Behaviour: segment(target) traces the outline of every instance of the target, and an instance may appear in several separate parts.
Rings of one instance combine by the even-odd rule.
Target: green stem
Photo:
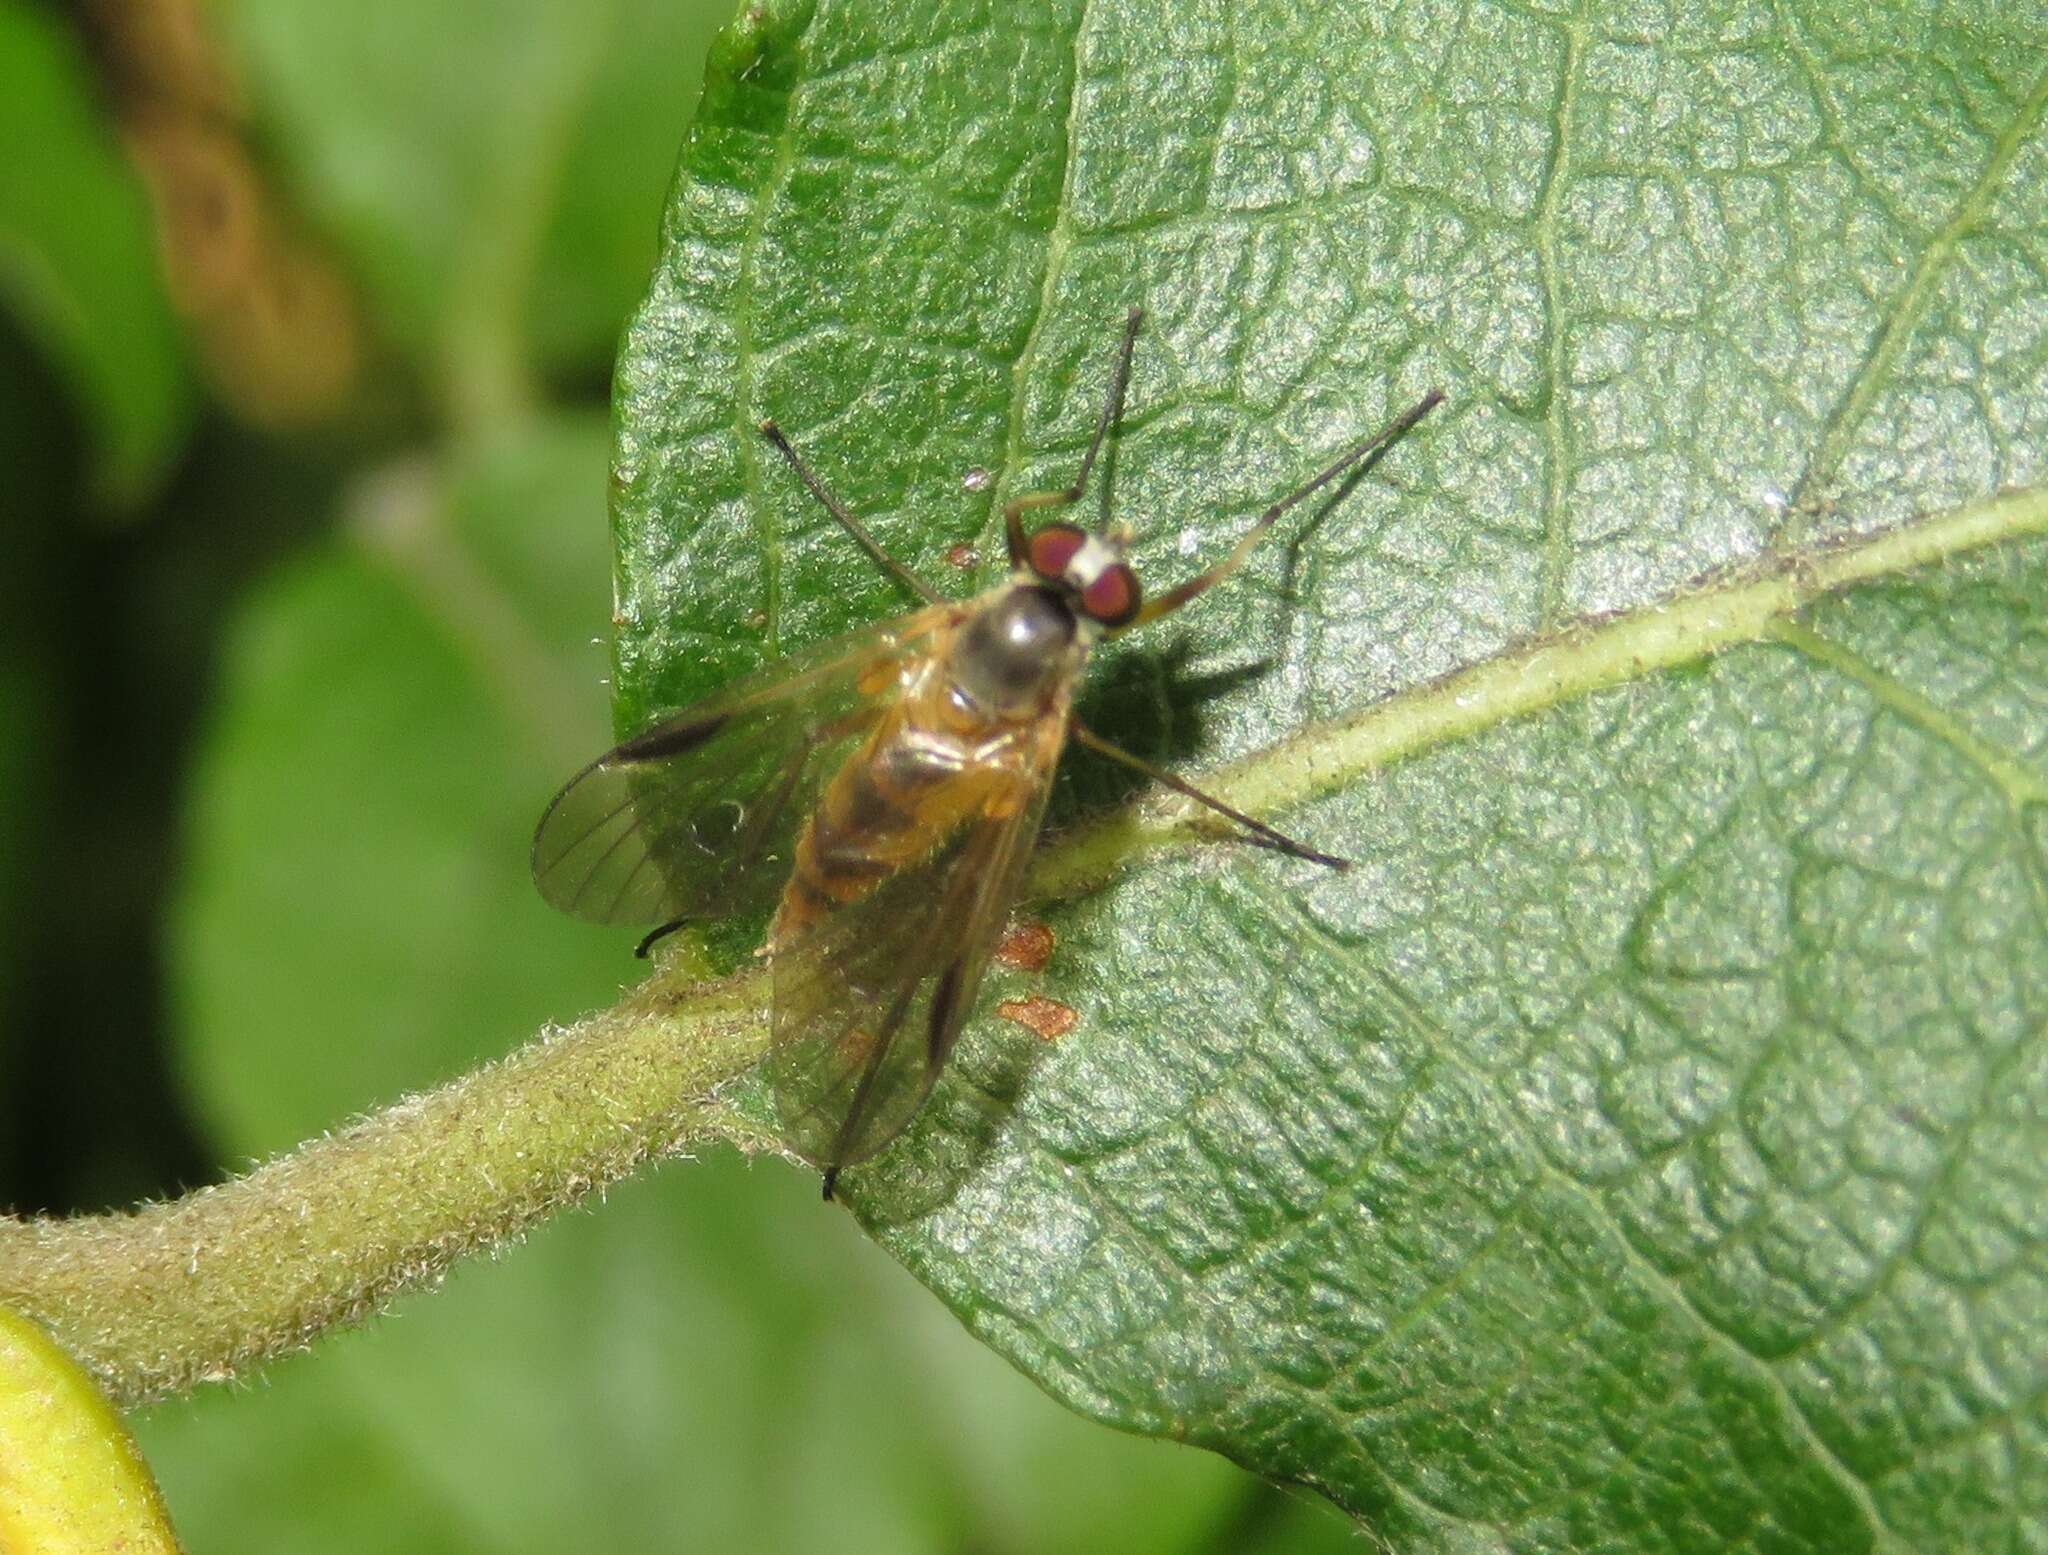
[[[754,1065],[766,1043],[764,974],[751,968],[726,982],[689,987],[659,973],[615,1007],[565,1031],[549,1033],[495,1064],[316,1140],[228,1183],[134,1211],[66,1220],[0,1221],[0,1302],[40,1321],[119,1405],[130,1406],[244,1371],[438,1278],[457,1259],[515,1238],[540,1219],[629,1174],[644,1162],[717,1138],[751,1143],[747,1129],[716,1102],[716,1088]]]

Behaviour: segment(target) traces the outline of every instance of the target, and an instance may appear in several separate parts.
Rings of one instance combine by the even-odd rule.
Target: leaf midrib
[[[1716,575],[1634,610],[1534,637],[1342,717],[1309,724],[1288,738],[1202,776],[1204,790],[1262,819],[1347,788],[1382,767],[1598,691],[1699,661],[1728,648],[1763,641],[1806,607],[1845,589],[2048,530],[2048,485],[2010,491],[1846,543],[1832,542],[1781,552],[1750,566]],[[1179,797],[1161,797],[1117,812],[1043,848],[1026,890],[1035,899],[1074,896],[1100,885],[1142,854],[1220,834],[1205,812]],[[2020,757],[1980,744],[2011,771],[2030,772]]]

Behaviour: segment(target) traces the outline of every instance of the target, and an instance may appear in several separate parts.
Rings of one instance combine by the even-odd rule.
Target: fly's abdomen
[[[769,942],[785,942],[836,908],[862,898],[893,873],[926,857],[979,802],[981,784],[966,741],[958,736],[913,726],[901,710],[881,723],[832,778],[797,843],[792,873]]]

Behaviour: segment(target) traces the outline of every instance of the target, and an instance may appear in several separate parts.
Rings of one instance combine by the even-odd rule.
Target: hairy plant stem
[[[643,1163],[715,1139],[753,1143],[749,1129],[718,1103],[717,1089],[756,1063],[767,1040],[763,973],[752,967],[721,983],[693,986],[660,972],[616,1006],[567,1029],[549,1032],[501,1061],[323,1136],[230,1182],[130,1212],[60,1220],[0,1221],[0,1302],[40,1321],[119,1405],[134,1406],[205,1381],[222,1380],[308,1343],[331,1326],[360,1320],[407,1291],[433,1282],[457,1259],[514,1239],[542,1218],[624,1177]]]

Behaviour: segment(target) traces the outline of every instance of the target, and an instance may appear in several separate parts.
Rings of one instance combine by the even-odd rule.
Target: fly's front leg
[[[796,451],[777,423],[771,417],[760,422],[760,431],[779,452],[803,484],[874,560],[912,592],[928,602],[937,603],[942,597],[884,547],[841,500],[837,498]]]
[[[1434,389],[1398,417],[1333,460],[1315,475],[1266,509],[1224,559],[1198,575],[1146,601],[1127,626],[1136,627],[1173,612],[1235,572],[1245,562],[1258,542],[1288,510],[1333,482],[1351,482],[1363,475],[1443,400],[1443,392]]]
[[[1111,382],[1099,418],[1074,481],[1065,488],[1026,494],[1007,503],[1003,511],[1009,556],[1013,568],[1026,565],[1027,538],[1020,519],[1023,513],[1040,508],[1068,505],[1080,499],[1086,488],[1092,469],[1110,428],[1120,417],[1131,368],[1135,340],[1143,319],[1143,309],[1133,306],[1128,313]]]

